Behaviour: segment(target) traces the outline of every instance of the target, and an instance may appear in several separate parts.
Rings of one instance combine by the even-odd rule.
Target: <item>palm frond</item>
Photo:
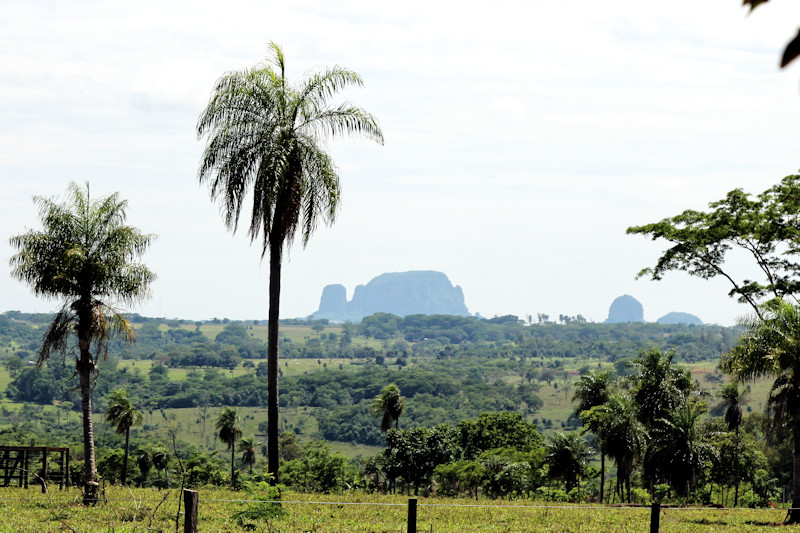
[[[70,310],[70,302],[67,302],[56,314],[50,324],[43,338],[42,345],[37,358],[37,365],[41,365],[48,360],[52,353],[57,352],[64,353],[66,352],[68,340],[74,329],[77,318]]]

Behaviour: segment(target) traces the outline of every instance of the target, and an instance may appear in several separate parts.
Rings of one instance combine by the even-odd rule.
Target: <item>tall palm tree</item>
[[[781,424],[787,412],[792,421],[794,456],[792,492],[793,502],[786,519],[787,523],[800,523],[800,306],[781,300],[773,300],[763,306],[761,317],[754,316],[741,320],[746,330],[730,353],[724,354],[720,364],[721,368],[742,381],[750,381],[765,375],[773,376],[775,380],[770,393],[769,406],[773,416],[773,424]]]
[[[132,426],[141,424],[143,419],[142,413],[134,407],[128,396],[127,391],[120,389],[110,393],[108,407],[105,414],[105,422],[116,426],[115,431],[120,434],[125,433],[125,445],[123,466],[123,470],[121,480],[123,486],[126,485],[129,451],[129,444],[130,430]]]
[[[743,416],[743,411],[742,404],[746,401],[747,389],[739,387],[739,384],[735,382],[730,382],[722,388],[718,394],[721,400],[721,405],[725,410],[724,418],[729,431],[735,432],[735,444],[736,452],[734,472],[735,484],[734,507],[738,506],[740,465],[739,455],[740,439],[739,431]]]
[[[235,444],[237,439],[241,437],[242,431],[239,425],[239,418],[237,410],[231,407],[223,407],[220,412],[216,421],[216,428],[219,433],[219,440],[226,444],[227,449],[231,451],[231,484],[234,485],[235,479]]]
[[[611,376],[611,371],[591,371],[579,378],[572,401],[577,401],[576,412],[580,418],[582,413],[608,401],[610,392]],[[607,449],[602,433],[603,425],[588,423],[587,428],[597,436],[599,448],[601,455],[600,486],[600,498],[601,504],[605,493],[605,460]]]
[[[304,247],[320,221],[333,223],[339,204],[340,192],[338,172],[323,145],[326,135],[361,134],[382,143],[384,138],[376,120],[370,113],[346,103],[331,107],[328,99],[349,85],[362,85],[362,79],[354,72],[337,66],[312,75],[298,84],[291,83],[285,75],[285,62],[282,50],[271,42],[271,54],[266,63],[245,70],[228,73],[217,81],[208,105],[199,118],[197,126],[198,138],[207,137],[207,144],[200,163],[198,174],[201,184],[209,184],[211,198],[220,202],[226,226],[235,233],[246,196],[251,193],[253,202],[248,232],[251,242],[262,236],[262,259],[269,251],[268,372],[268,460],[273,482],[278,482],[279,449],[278,438],[278,328],[281,270],[284,247],[290,247],[299,228]]]
[[[130,343],[134,341],[134,328],[115,306],[119,304],[133,304],[146,296],[155,275],[137,260],[155,238],[125,224],[127,203],[114,194],[95,200],[91,200],[88,183],[84,189],[71,182],[66,202],[60,203],[51,198],[35,197],[43,229],[30,231],[10,238],[10,244],[19,251],[10,259],[13,276],[30,285],[36,295],[61,299],[62,304],[45,334],[37,362],[40,366],[54,353],[68,354],[77,344],[76,368],[81,394],[84,448],[84,504],[96,503],[97,487],[91,392],[97,373],[97,362],[107,355],[109,338],[117,333]]]
[[[404,411],[405,403],[405,399],[401,396],[399,387],[393,383],[384,387],[379,394],[373,399],[372,406],[372,413],[378,416],[382,416],[381,431],[386,433],[391,427],[393,421],[395,424],[395,428],[399,428],[399,418]]]

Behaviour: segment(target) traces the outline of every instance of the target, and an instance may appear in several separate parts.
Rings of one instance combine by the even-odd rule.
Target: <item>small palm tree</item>
[[[154,452],[152,456],[152,465],[156,468],[159,480],[160,482],[162,470],[165,474],[166,480],[166,486],[169,487],[169,481],[168,468],[169,456],[164,450]]]
[[[149,453],[145,450],[140,450],[137,459],[137,465],[141,473],[141,481],[140,486],[142,486],[146,483],[149,471],[150,471],[153,465],[153,461]]]
[[[125,433],[125,445],[123,467],[121,479],[122,486],[126,485],[129,451],[129,440],[131,427],[142,423],[143,418],[142,413],[133,406],[128,396],[127,391],[120,389],[110,393],[108,407],[105,414],[105,419],[106,423],[116,426],[115,431],[120,434]]]
[[[285,58],[280,46],[270,43],[271,55],[267,63],[246,70],[229,73],[218,80],[208,105],[198,119],[197,135],[208,139],[199,170],[199,182],[209,184],[211,197],[221,203],[226,226],[235,233],[243,205],[249,196],[253,200],[248,232],[251,242],[263,237],[262,257],[269,252],[268,365],[268,419],[276,422],[269,425],[267,442],[269,470],[274,484],[278,482],[279,451],[278,354],[280,283],[284,247],[290,247],[299,229],[304,246],[320,222],[333,223],[339,205],[340,191],[338,172],[324,145],[325,137],[359,133],[382,144],[383,136],[375,117],[363,110],[346,103],[336,106],[329,104],[330,97],[349,86],[363,84],[357,73],[340,67],[324,70],[295,85],[285,75]]]
[[[577,401],[576,412],[579,417],[582,413],[607,402],[609,398],[611,385],[611,371],[590,371],[585,375],[580,377],[573,396],[573,401]],[[601,458],[600,485],[600,500],[602,503],[605,492],[605,458],[607,454],[607,449],[602,434],[603,425],[587,425],[587,428],[597,436]]]
[[[698,424],[699,419],[706,411],[705,404],[696,397],[669,412],[650,433],[651,441],[647,453],[650,465],[671,483],[673,488],[680,494],[690,496],[696,485],[696,479],[703,470],[706,462],[715,458],[715,451],[705,439]]]
[[[231,407],[223,407],[220,412],[216,421],[216,428],[219,433],[219,440],[226,444],[227,449],[231,451],[231,484],[233,485],[235,481],[235,444],[237,439],[241,437],[242,431],[239,425],[239,418],[237,410]]]
[[[735,484],[735,490],[734,507],[738,506],[739,486],[739,476],[740,460],[739,456],[740,438],[739,431],[743,416],[743,411],[742,404],[746,401],[747,393],[747,389],[739,387],[738,383],[734,382],[729,382],[720,390],[719,395],[721,401],[721,405],[725,410],[724,418],[729,431],[735,432],[735,444],[736,452],[734,472]]]
[[[30,231],[10,238],[10,245],[18,251],[11,258],[12,276],[30,285],[36,295],[60,299],[62,304],[44,336],[37,362],[40,366],[54,353],[66,354],[77,347],[75,362],[81,396],[84,450],[84,504],[96,504],[98,484],[96,468],[92,410],[92,390],[99,360],[107,356],[109,339],[116,333],[130,343],[134,341],[133,325],[115,308],[116,304],[133,304],[146,296],[155,275],[137,260],[155,238],[125,224],[127,203],[114,194],[95,200],[91,200],[88,183],[84,190],[72,182],[68,189],[68,198],[63,204],[45,197],[35,197],[43,229]]]
[[[248,437],[240,439],[239,443],[239,450],[242,454],[241,464],[249,467],[249,471],[252,475],[252,469],[256,462],[256,448],[261,445],[261,442],[255,440],[255,437]]]
[[[616,493],[624,497],[624,488],[627,487],[627,502],[631,501],[631,485],[630,480],[635,462],[642,454],[647,444],[648,434],[644,426],[638,417],[638,409],[635,403],[629,395],[623,392],[611,394],[606,402],[581,413],[581,419],[590,429],[600,435],[602,441],[601,445],[615,462],[617,469],[617,476]]]
[[[372,406],[372,413],[378,416],[382,416],[381,431],[386,433],[391,427],[393,421],[395,424],[395,428],[399,428],[399,418],[404,411],[405,399],[400,394],[400,390],[395,383],[386,386],[381,390],[380,394],[373,399]]]
[[[588,461],[592,454],[589,446],[582,436],[575,432],[567,433],[558,432],[551,437],[551,441],[547,444],[545,460],[549,467],[549,475],[554,478],[562,479],[565,483],[567,492],[571,491],[587,473]]]

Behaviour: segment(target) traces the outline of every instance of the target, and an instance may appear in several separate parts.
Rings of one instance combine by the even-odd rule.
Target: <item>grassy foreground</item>
[[[0,488],[0,532],[100,531],[104,532],[175,531],[178,490],[160,491],[153,489],[128,489],[113,487],[106,489],[106,502],[93,508],[83,508],[78,490],[53,491],[47,496],[36,489]],[[419,498],[418,532],[557,532],[648,531],[650,510],[646,508],[588,508],[584,507],[556,508],[528,501],[513,502],[481,500],[479,507],[474,500],[459,499]],[[283,498],[286,514],[281,518],[259,522],[254,530],[266,532],[303,532],[402,533],[406,532],[407,498],[402,496],[348,495],[311,495],[284,492]],[[666,509],[661,514],[661,532],[736,531],[800,531],[800,526],[788,527],[780,525],[786,510]],[[216,489],[202,489],[200,493],[198,528],[202,532],[244,532],[231,515],[248,507],[243,493]],[[184,531],[182,517],[178,531]]]

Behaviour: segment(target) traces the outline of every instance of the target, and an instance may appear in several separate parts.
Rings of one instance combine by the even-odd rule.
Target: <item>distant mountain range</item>
[[[363,317],[382,312],[402,316],[414,314],[439,314],[463,316],[470,315],[464,300],[464,295],[460,286],[453,286],[445,274],[437,271],[422,270],[381,274],[364,285],[358,285],[355,289],[352,299],[348,301],[346,288],[340,284],[327,285],[322,292],[319,309],[310,316],[314,319],[326,319],[333,322],[359,322]],[[633,296],[623,295],[612,301],[606,323],[645,322],[643,305]],[[686,324],[703,325],[702,321],[697,316],[683,312],[671,312],[655,321],[662,324]]]
[[[611,305],[606,323],[621,323],[644,322],[644,312],[643,305],[633,297],[629,295],[622,295],[614,300]],[[701,319],[694,315],[683,312],[670,312],[655,321],[660,324],[680,324],[703,325]]]
[[[412,314],[440,314],[468,316],[469,312],[464,302],[464,296],[461,287],[453,286],[445,274],[434,271],[407,271],[409,272],[385,273],[374,278],[365,285],[356,286],[352,300],[348,301],[345,287],[340,284],[328,285],[323,289],[319,309],[311,316],[315,319],[326,319],[337,322],[353,321],[358,322],[365,316],[380,312],[404,316]]]

